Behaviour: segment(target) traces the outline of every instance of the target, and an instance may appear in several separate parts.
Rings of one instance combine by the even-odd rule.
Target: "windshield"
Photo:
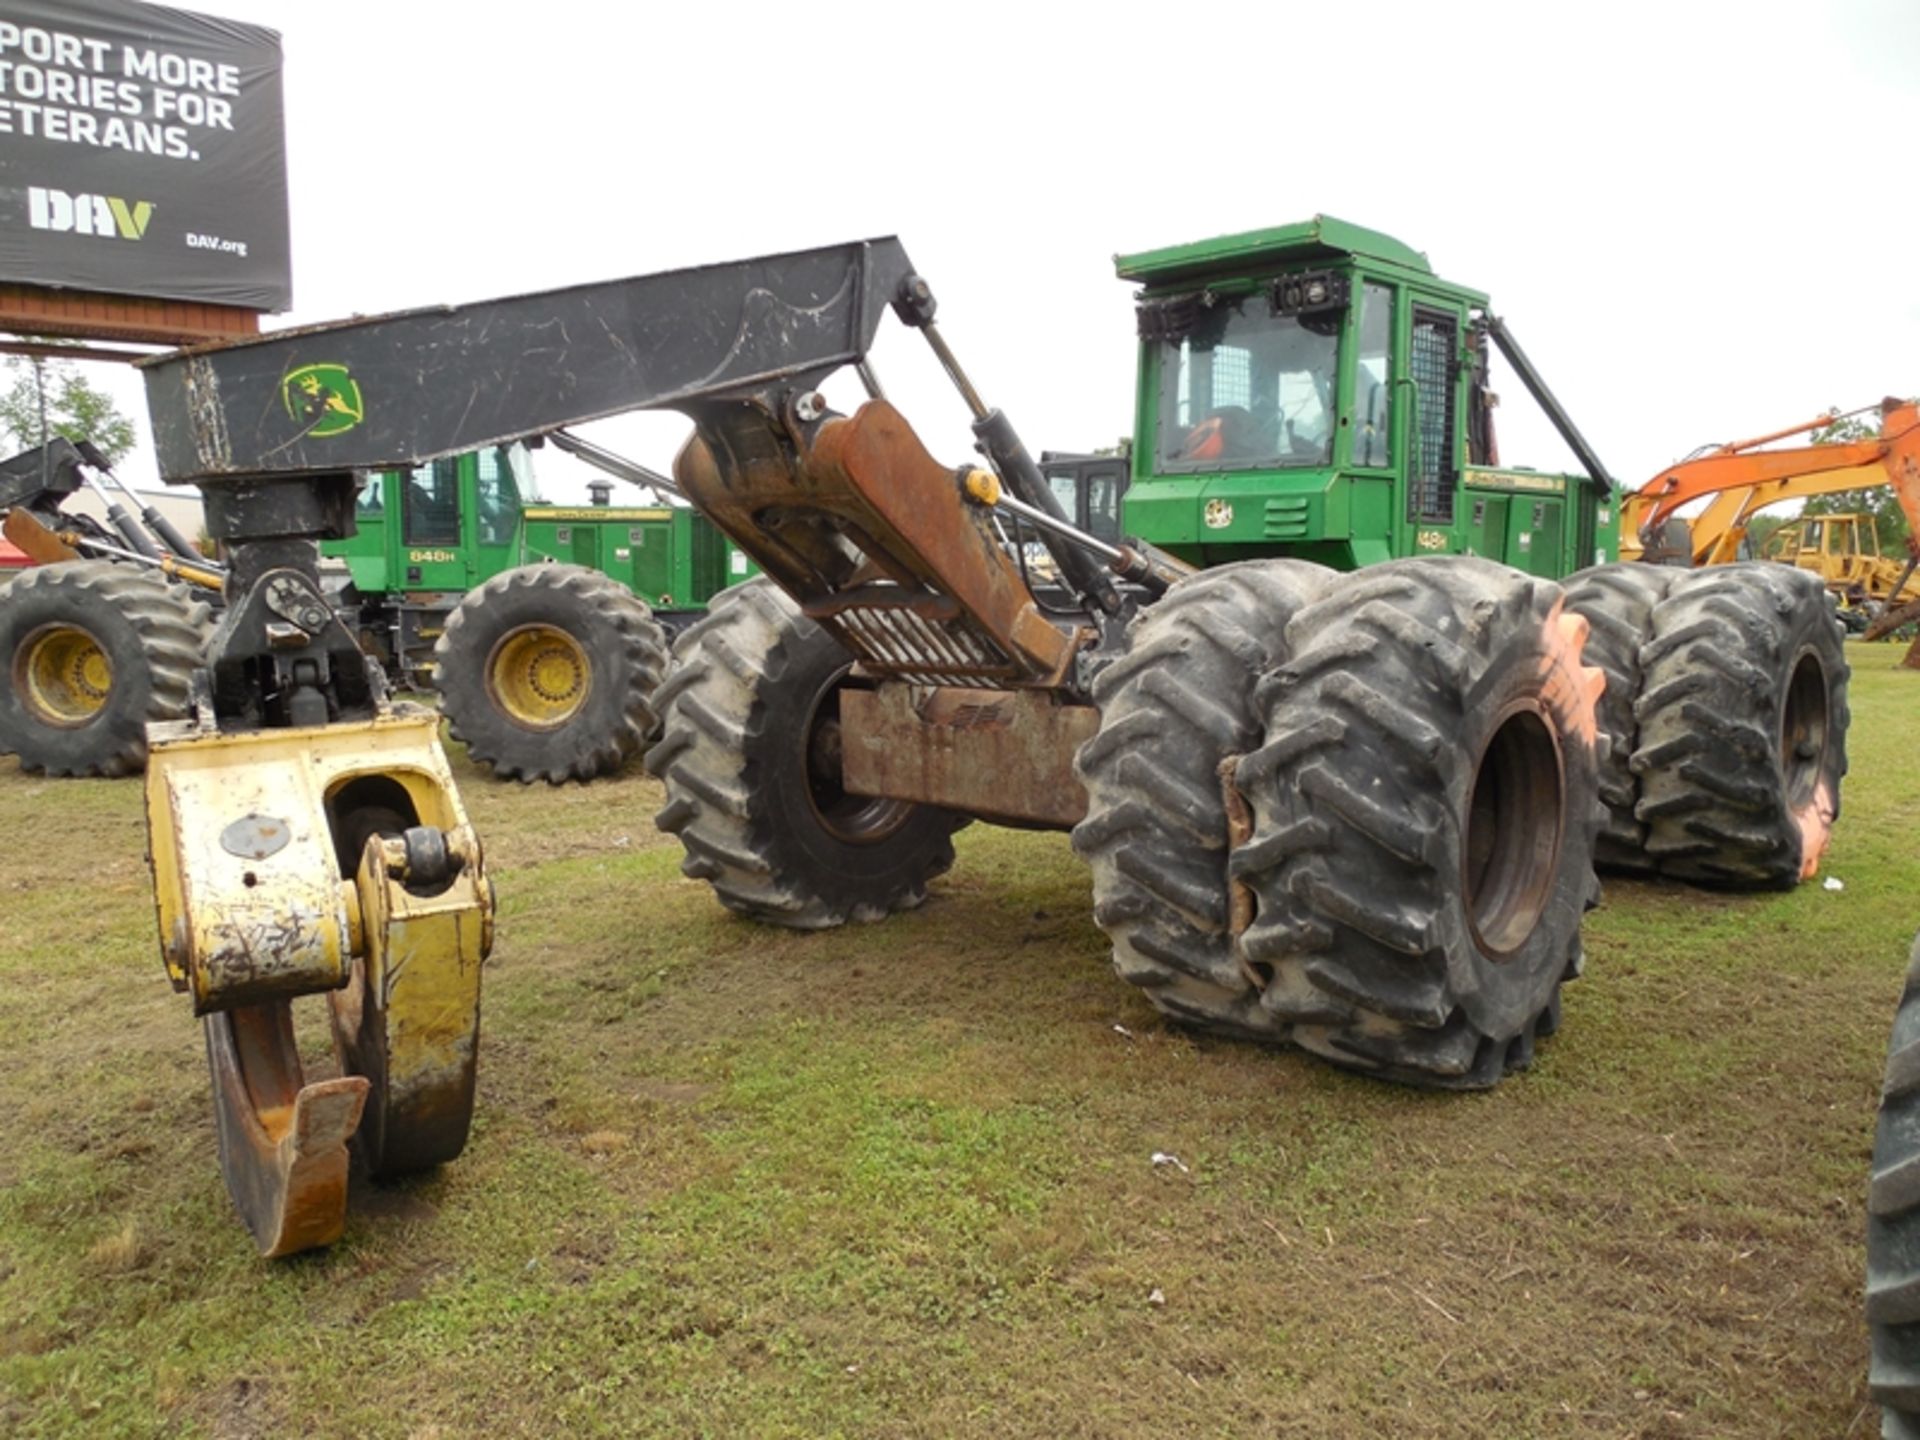
[[[1326,465],[1331,462],[1338,313],[1302,317],[1273,315],[1265,292],[1221,301],[1204,311],[1186,337],[1161,341],[1158,464],[1164,470]]]

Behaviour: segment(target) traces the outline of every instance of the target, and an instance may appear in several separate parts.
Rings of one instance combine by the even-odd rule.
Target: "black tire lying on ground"
[[[664,782],[668,798],[655,823],[679,838],[685,850],[682,873],[710,882],[723,904],[743,915],[789,927],[813,929],[876,919],[923,902],[929,882],[953,864],[952,832],[964,820],[937,808],[849,795],[841,788],[837,695],[854,657],[770,581],[762,577],[724,591],[675,644],[673,671],[656,695],[664,733],[647,756],[647,768]]]
[[[1679,578],[1653,612],[1651,632],[1640,654],[1644,677],[1635,708],[1639,743],[1631,762],[1641,784],[1637,815],[1646,827],[1645,851],[1664,874],[1702,884],[1730,888],[1790,888],[1815,872],[1839,809],[1846,758],[1848,664],[1832,603],[1816,575],[1774,562],[1749,562],[1689,572]]]
[[[653,696],[669,663],[666,634],[646,604],[619,582],[602,573],[574,565],[540,564],[504,571],[470,592],[452,613],[435,647],[434,683],[452,735],[467,745],[470,757],[504,779],[583,782],[617,770],[645,747],[656,726]]]
[[[1074,760],[1089,801],[1087,816],[1073,831],[1073,847],[1092,869],[1095,919],[1111,940],[1114,969],[1175,1021],[1212,1031],[1268,1041],[1286,1039],[1286,1024],[1260,1005],[1260,992],[1238,957],[1229,922],[1229,824],[1220,765],[1259,746],[1265,727],[1252,702],[1255,682],[1287,656],[1285,629],[1295,613],[1341,577],[1324,567],[1293,560],[1252,560],[1208,570],[1181,582],[1131,623],[1126,653],[1097,676],[1092,692],[1101,712],[1101,727]]]
[[[1332,1061],[1392,1080],[1440,1088],[1484,1088],[1531,1061],[1535,1041],[1558,1027],[1561,983],[1582,968],[1581,916],[1599,895],[1591,857],[1599,819],[1597,702],[1603,677],[1579,661],[1585,624],[1564,611],[1560,586],[1474,557],[1428,557],[1383,563],[1343,579],[1298,613],[1287,627],[1288,659],[1255,689],[1266,742],[1238,765],[1237,782],[1256,815],[1252,839],[1233,853],[1229,870],[1258,900],[1240,950],[1262,982],[1261,1004],[1294,1042]]]
[[[1903,995],[1893,1024],[1876,1127],[1868,1203],[1866,1313],[1871,1333],[1870,1396],[1884,1409],[1882,1434],[1890,1440],[1920,1440],[1920,940],[1916,940],[1910,959]]]
[[[1632,562],[1595,566],[1572,575],[1564,583],[1567,609],[1583,616],[1592,628],[1582,658],[1606,675],[1606,689],[1598,706],[1599,728],[1609,744],[1599,770],[1600,794],[1607,811],[1596,842],[1596,865],[1603,870],[1645,873],[1656,868],[1645,852],[1646,829],[1635,813],[1641,786],[1631,764],[1639,733],[1633,705],[1642,689],[1641,648],[1651,632],[1653,609],[1686,569]]]
[[[114,777],[140,772],[146,759],[146,725],[185,717],[192,673],[201,662],[209,632],[211,608],[187,590],[143,569],[111,561],[81,560],[28,569],[0,590],[0,694],[0,753],[16,754],[24,770],[59,777]]]

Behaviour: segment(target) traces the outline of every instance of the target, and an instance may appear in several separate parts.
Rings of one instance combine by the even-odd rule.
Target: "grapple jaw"
[[[264,1257],[274,1258],[333,1243],[344,1227],[350,1165],[348,1142],[360,1123],[371,1083],[359,1075],[306,1083],[301,1071],[289,1001],[241,1007],[207,1016],[203,1022],[211,1077],[221,1166],[231,1197]]]
[[[190,993],[205,1030],[223,1169],[230,1194],[264,1256],[280,1256],[332,1242],[344,1228],[351,1148],[376,1179],[400,1175],[451,1160],[465,1144],[474,1096],[481,967],[492,941],[492,894],[479,844],[461,806],[431,712],[396,706],[360,723],[228,733],[192,722],[152,728],[147,785],[149,842],[163,957],[176,988]],[[299,996],[328,995],[340,1077],[308,1080],[295,1041],[291,1006]]]

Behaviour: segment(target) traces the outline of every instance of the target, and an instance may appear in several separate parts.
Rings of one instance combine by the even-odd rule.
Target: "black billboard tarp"
[[[0,281],[203,302],[274,312],[291,308],[291,288],[280,36],[266,28],[129,0],[0,0]]]

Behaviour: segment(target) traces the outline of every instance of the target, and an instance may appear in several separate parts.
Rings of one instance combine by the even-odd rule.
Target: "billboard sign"
[[[291,288],[280,35],[269,29],[131,0],[0,0],[0,281],[220,304],[275,313],[291,307]]]

